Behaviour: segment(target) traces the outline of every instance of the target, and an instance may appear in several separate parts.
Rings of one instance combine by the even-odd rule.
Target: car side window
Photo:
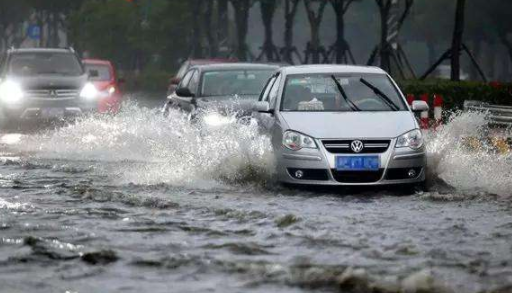
[[[194,70],[193,75],[192,75],[189,83],[187,87],[188,87],[193,94],[196,94],[197,89],[199,82],[199,72],[198,70]]]
[[[187,72],[182,80],[179,85],[178,88],[181,88],[188,87],[188,85],[194,72],[193,70],[188,72]]]
[[[276,102],[280,86],[281,80],[281,75],[280,75],[278,76],[277,76],[275,81],[270,89],[268,96],[268,101],[270,105],[271,108],[273,108]]]
[[[181,67],[176,75],[176,77],[181,78],[183,78],[187,71],[190,67],[189,66],[190,62],[188,61],[186,61]]]
[[[272,76],[267,82],[264,88],[261,93],[260,98],[259,96],[259,101],[267,101],[268,99],[268,94],[276,78],[276,76]]]

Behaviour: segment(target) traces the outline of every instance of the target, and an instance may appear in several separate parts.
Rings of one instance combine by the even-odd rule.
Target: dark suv
[[[88,82],[88,77],[80,59],[73,49],[11,49],[2,56],[0,68],[0,125],[11,125],[22,121],[39,119],[48,120],[61,119],[97,109],[99,93],[93,84]]]

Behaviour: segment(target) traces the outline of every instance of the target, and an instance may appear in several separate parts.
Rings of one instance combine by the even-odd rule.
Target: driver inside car
[[[310,89],[302,85],[292,85],[287,89],[286,94],[287,98],[283,106],[285,109],[294,110],[307,110],[312,106],[316,108],[317,110],[321,110],[320,107],[323,109],[323,105],[319,106],[320,101],[316,100],[313,96]]]

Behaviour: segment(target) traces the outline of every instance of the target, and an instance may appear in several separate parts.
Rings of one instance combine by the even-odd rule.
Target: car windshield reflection
[[[281,111],[312,111],[335,112],[360,111],[406,111],[407,109],[395,87],[387,76],[382,74],[349,75],[310,74],[312,75],[292,75],[287,78],[281,104]]]

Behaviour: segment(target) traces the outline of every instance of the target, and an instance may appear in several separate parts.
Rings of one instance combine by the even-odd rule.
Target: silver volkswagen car
[[[316,185],[379,185],[406,184],[410,186],[419,185],[425,181],[426,156],[423,136],[413,112],[428,110],[428,105],[421,101],[416,101],[409,107],[402,93],[388,74],[379,68],[370,67],[333,65],[309,65],[282,68],[269,79],[255,106],[253,116],[262,130],[271,136],[277,163],[278,180],[284,183]]]

